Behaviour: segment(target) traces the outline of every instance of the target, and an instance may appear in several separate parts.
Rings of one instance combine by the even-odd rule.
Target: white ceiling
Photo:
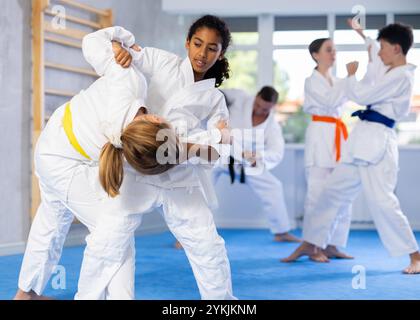
[[[297,0],[293,1],[287,0],[213,0],[209,1],[187,0],[162,0],[163,11],[176,14],[205,14],[203,13],[216,14],[222,16],[241,16],[265,14],[288,15],[292,14],[296,15],[321,14],[333,13],[342,14],[352,14],[352,8],[356,5],[363,5],[366,9],[366,14],[385,13],[420,13],[420,0],[402,0],[398,1],[394,0]]]

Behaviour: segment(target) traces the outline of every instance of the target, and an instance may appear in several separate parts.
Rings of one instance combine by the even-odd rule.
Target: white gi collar
[[[417,66],[413,64],[409,63],[406,64],[395,68],[392,70],[399,70],[413,72],[416,70]]]
[[[186,87],[190,85],[194,87],[194,90],[207,90],[215,87],[215,82],[216,82],[215,78],[207,79],[196,82],[195,81],[194,77],[194,73],[190,59],[186,57],[181,64],[181,71],[184,77],[185,83],[184,82],[185,86]]]
[[[331,87],[331,85],[326,77],[322,74],[316,69],[314,69],[313,74],[314,76],[319,78],[329,87]],[[335,78],[332,74],[330,70],[329,72],[328,72],[333,84],[334,84],[335,80]]]
[[[190,61],[188,57],[186,57],[181,64],[180,68],[184,78],[185,83],[184,81],[185,86],[192,84],[195,82],[194,78],[194,74],[192,66]]]

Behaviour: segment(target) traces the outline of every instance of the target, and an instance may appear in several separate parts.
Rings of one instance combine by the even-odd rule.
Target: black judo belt
[[[235,169],[235,160],[231,155],[229,158],[229,164],[228,169],[229,167],[229,172],[231,180],[231,184],[234,184],[236,176]],[[244,166],[241,163],[240,166],[240,183],[244,184],[246,181]]]

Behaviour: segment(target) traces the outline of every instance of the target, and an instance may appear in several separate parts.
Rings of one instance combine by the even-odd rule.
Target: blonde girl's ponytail
[[[123,166],[125,160],[127,160],[128,164],[141,174],[146,175],[156,175],[167,171],[177,165],[177,163],[167,162],[160,163],[157,157],[157,153],[159,149],[167,140],[161,141],[156,138],[160,130],[165,129],[169,143],[166,147],[173,151],[177,160],[179,156],[178,140],[175,131],[166,123],[156,123],[142,120],[138,120],[130,123],[125,129],[119,139],[113,139],[104,145],[101,152],[99,162],[99,177],[101,185],[110,197],[115,197],[120,194],[119,190],[123,182],[124,173]]]
[[[103,188],[111,198],[115,197],[121,193],[119,191],[122,184],[124,175],[123,168],[123,150],[114,146],[110,141],[103,146],[100,156],[99,163],[99,176],[100,182]]]

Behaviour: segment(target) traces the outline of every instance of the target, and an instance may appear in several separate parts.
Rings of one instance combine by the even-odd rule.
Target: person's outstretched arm
[[[209,164],[215,162],[221,157],[215,148],[209,145],[198,144],[186,142],[181,142],[182,148],[185,152],[181,152],[180,156],[178,160],[178,164],[182,163],[193,158],[198,157],[205,161],[208,161]]]
[[[363,81],[357,81],[355,74],[357,70],[357,62],[352,62],[347,64],[348,76],[347,87],[346,89],[348,98],[361,105],[369,105],[378,103],[389,99],[399,94],[399,92],[404,91],[409,84],[404,78],[400,77],[401,78],[388,77],[380,81],[378,81],[372,84],[367,84]]]
[[[365,35],[363,30],[359,25],[354,25],[352,19],[348,19],[347,22],[350,27],[356,32],[357,32],[364,41],[366,46],[369,58],[369,62],[368,64],[366,73],[361,81],[365,83],[371,83],[376,81],[377,77],[386,71],[386,67],[378,55],[379,50],[379,46],[378,42],[371,38]]]

